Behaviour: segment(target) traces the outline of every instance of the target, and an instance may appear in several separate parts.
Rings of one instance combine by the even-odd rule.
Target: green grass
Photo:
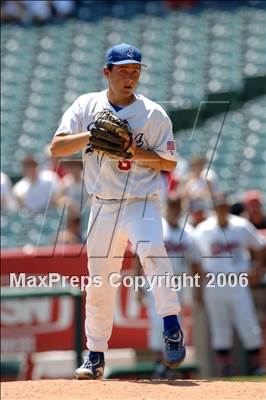
[[[224,378],[223,378],[219,380],[226,381],[233,381],[240,382],[238,381],[249,382],[266,382],[266,375],[262,375],[264,376],[239,376]]]

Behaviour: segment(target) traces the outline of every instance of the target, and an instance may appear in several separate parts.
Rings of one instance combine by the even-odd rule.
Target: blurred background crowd
[[[213,213],[213,194],[223,192],[228,194],[231,213],[249,220],[265,241],[266,223],[265,163],[266,159],[266,63],[265,59],[266,9],[264,1],[129,1],[53,1],[1,1],[2,34],[1,39],[2,78],[1,83],[1,249],[43,246],[53,246],[57,243],[72,244],[83,243],[86,239],[86,228],[90,207],[90,198],[84,186],[81,155],[62,160],[52,158],[48,147],[63,112],[80,94],[105,89],[105,82],[101,70],[106,50],[115,43],[127,42],[141,48],[147,69],[143,70],[138,91],[159,103],[167,110],[172,120],[179,159],[174,173],[163,175],[162,210],[169,197],[181,200],[180,219],[194,228]]]
[[[90,206],[90,196],[86,192],[83,179],[83,167],[82,162],[78,157],[61,161],[49,158],[41,165],[33,154],[28,154],[21,162],[22,176],[14,185],[6,173],[1,172],[1,213],[3,234],[2,247],[15,247],[30,244],[38,246],[43,245],[53,245],[57,243],[76,244],[86,240],[86,224],[89,216]],[[213,196],[223,191],[223,185],[215,171],[210,168],[205,158],[198,156],[194,156],[188,160],[180,158],[176,170],[172,173],[165,173],[162,178],[162,185],[164,189],[162,197],[162,209],[164,209],[167,198],[180,198],[182,202],[182,215],[186,222],[195,227],[206,219],[213,211],[215,204]],[[246,218],[259,230],[266,230],[266,217],[264,209],[265,199],[265,193],[255,188],[246,191],[233,193],[229,197],[232,214]],[[23,236],[27,219],[32,229]],[[65,220],[63,225],[61,220],[62,214],[65,214]],[[45,152],[49,153],[48,147]]]
[[[70,197],[80,212],[87,200],[82,181],[82,167],[78,158],[73,162],[52,159],[47,147],[63,113],[76,97],[85,92],[96,91],[106,87],[101,71],[106,49],[114,43],[123,41],[133,43],[141,48],[148,68],[143,71],[138,91],[160,103],[168,112],[172,120],[180,159],[176,170],[170,179],[171,185],[175,183],[181,188],[186,212],[196,207],[204,207],[202,202],[194,202],[190,205],[191,198],[205,198],[208,191],[203,177],[208,168],[208,179],[216,187],[234,195],[231,200],[234,212],[253,218],[249,212],[246,191],[257,190],[254,213],[262,214],[265,203],[265,91],[265,4],[259,1],[229,1],[225,3],[217,1],[130,1],[126,7],[123,1],[69,1],[6,1],[1,3],[1,17],[4,22],[1,38],[2,70],[2,104],[1,117],[2,139],[1,193],[2,215],[2,247],[22,246],[26,244],[36,245],[36,231],[40,230],[40,218],[38,214],[51,213],[39,241],[40,245],[51,244],[58,229],[58,217],[55,206],[63,207],[62,197]],[[78,237],[84,235],[86,227],[83,222],[88,215],[84,212]],[[262,215],[256,217],[261,228],[265,226]],[[31,227],[27,226],[28,212],[35,215],[30,219]]]

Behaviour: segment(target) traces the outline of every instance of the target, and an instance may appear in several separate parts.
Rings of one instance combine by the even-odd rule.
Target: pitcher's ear
[[[110,73],[110,71],[106,65],[103,69],[103,74],[107,79],[109,77]]]

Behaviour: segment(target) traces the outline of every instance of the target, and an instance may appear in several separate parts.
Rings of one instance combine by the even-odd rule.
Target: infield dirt
[[[93,381],[59,380],[42,380],[38,381],[27,381],[5,382],[1,383],[1,399],[5,400],[109,400],[204,400],[208,399],[215,400],[266,400],[266,382],[234,382],[195,380],[157,381],[140,380],[136,381],[121,381],[115,380]]]

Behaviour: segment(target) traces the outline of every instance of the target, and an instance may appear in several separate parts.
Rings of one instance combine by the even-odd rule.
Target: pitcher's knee
[[[139,257],[142,264],[143,265],[148,262],[149,263],[153,264],[154,266],[163,264],[167,260],[168,262],[168,257],[167,253],[163,244],[140,243],[137,249],[137,253]]]
[[[96,282],[98,283],[89,285],[86,287],[87,301],[88,301],[92,304],[100,304],[105,303],[112,300],[115,295],[116,290],[116,286],[113,285],[109,283],[108,279],[106,278],[107,279],[102,279]]]

